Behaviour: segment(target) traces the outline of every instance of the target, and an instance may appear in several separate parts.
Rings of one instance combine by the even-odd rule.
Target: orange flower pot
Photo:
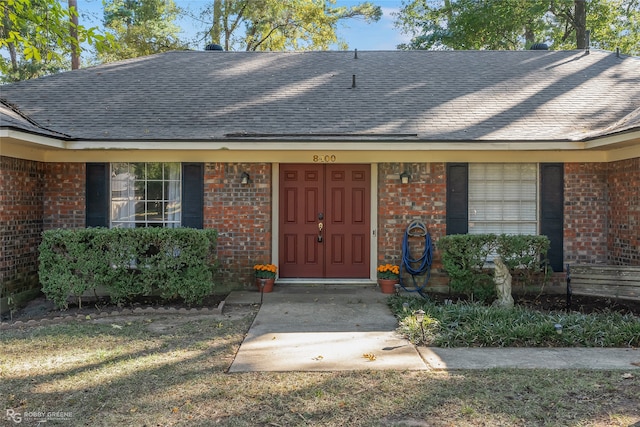
[[[399,279],[378,279],[378,284],[382,293],[389,294],[393,294],[395,291],[395,285],[399,283]]]
[[[275,279],[261,278],[256,278],[256,285],[257,289],[259,292],[261,291],[265,293],[272,292],[274,287]]]

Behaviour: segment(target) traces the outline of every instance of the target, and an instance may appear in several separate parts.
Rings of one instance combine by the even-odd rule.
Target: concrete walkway
[[[385,303],[389,295],[382,294],[375,286],[322,285],[277,285],[274,292],[264,294],[260,309],[230,368],[229,372],[268,371],[331,371],[354,370],[441,370],[507,368],[583,369],[640,369],[640,349],[567,348],[460,348],[452,349],[417,347],[395,332],[398,323]],[[249,304],[260,303],[260,292],[242,291],[231,293],[224,304]]]

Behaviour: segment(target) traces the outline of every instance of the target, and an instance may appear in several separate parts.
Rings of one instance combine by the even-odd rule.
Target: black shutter
[[[85,219],[86,227],[109,227],[109,163],[86,163],[86,198]]]
[[[468,163],[447,163],[447,191],[446,214],[446,235],[457,234],[468,234]]]
[[[203,227],[204,179],[204,163],[182,163],[182,226],[186,227],[202,229]]]
[[[551,267],[555,272],[559,272],[563,271],[563,239],[564,217],[564,164],[560,163],[542,163],[540,167],[541,184],[540,185],[540,211],[541,215],[540,222],[540,234],[547,236],[550,240],[550,249],[548,255]]]

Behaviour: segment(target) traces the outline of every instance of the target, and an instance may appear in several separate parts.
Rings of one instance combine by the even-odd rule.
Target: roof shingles
[[[640,108],[640,58],[618,57],[614,54],[593,50],[588,55],[581,51],[450,51],[359,51],[357,60],[352,52],[303,52],[271,53],[243,52],[172,52],[89,68],[3,86],[1,97],[16,105],[35,122],[75,139],[86,140],[222,140],[247,135],[307,135],[309,139],[341,139],[334,135],[368,135],[387,139],[389,135],[416,135],[413,139],[432,141],[582,140],[604,132],[614,132],[616,122],[628,130],[630,123],[638,127],[638,119],[624,119]]]

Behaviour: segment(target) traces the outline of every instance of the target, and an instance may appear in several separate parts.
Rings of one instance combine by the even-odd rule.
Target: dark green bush
[[[549,266],[547,256],[550,245],[550,241],[546,236],[530,235],[503,235],[497,236],[497,253],[509,269],[513,279],[513,286],[520,286],[524,291],[529,286],[540,285],[544,285],[552,272]]]
[[[549,245],[549,239],[545,236],[505,235],[483,234],[473,235],[469,234],[444,236],[438,241],[437,245],[441,252],[443,266],[449,276],[451,288],[454,292],[463,294],[473,300],[487,301],[495,297],[495,285],[493,281],[493,271],[489,266],[489,259],[491,255],[499,255],[515,279],[530,283],[544,271],[547,264],[546,257]]]
[[[437,244],[442,254],[443,266],[449,276],[451,289],[455,292],[464,294],[473,300],[486,300],[495,297],[495,288],[492,271],[485,268],[490,254],[495,250],[496,242],[495,236],[486,234],[480,235],[466,235],[451,235],[442,237]]]
[[[118,229],[91,228],[76,230],[49,230],[44,233],[39,256],[39,272],[43,293],[59,307],[65,307],[69,296],[79,296],[92,289],[105,289],[116,303],[142,295],[149,295],[156,291],[165,299],[181,298],[188,303],[198,303],[213,290],[212,276],[216,266],[214,251],[218,234],[213,230],[153,228]]]

